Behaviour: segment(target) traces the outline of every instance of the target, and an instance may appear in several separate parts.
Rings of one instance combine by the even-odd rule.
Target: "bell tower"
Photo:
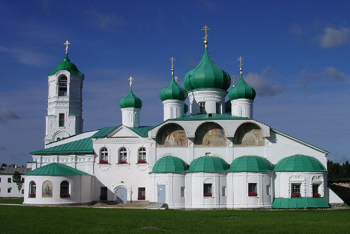
[[[69,44],[68,40],[64,43],[65,47],[65,58],[55,69],[55,70],[48,75],[48,104],[46,122],[45,145],[51,142],[55,141],[74,135],[82,133],[83,129],[82,106],[82,94],[84,74],[79,71],[75,64],[71,63],[68,57],[68,48]]]

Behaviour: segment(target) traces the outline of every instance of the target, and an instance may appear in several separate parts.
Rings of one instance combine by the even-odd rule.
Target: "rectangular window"
[[[11,193],[12,188],[10,188],[12,187],[8,188],[8,193]]]
[[[266,185],[266,194],[269,195],[270,195],[270,185]]]
[[[185,187],[181,187],[181,197],[184,197],[185,195]]]
[[[100,200],[107,200],[107,187],[101,187],[100,190],[101,188],[100,193]]]
[[[8,178],[8,183],[11,183],[11,178]]]
[[[300,188],[301,185],[299,184],[291,184],[291,197],[301,197]]]
[[[204,189],[203,187],[204,195],[203,193],[204,197],[212,197],[212,184],[204,184]]]
[[[25,179],[24,178],[20,178],[22,179],[22,183],[26,182],[25,181]]]
[[[22,189],[21,192],[21,194],[24,194],[24,189]]]
[[[65,122],[64,124],[65,120],[65,115],[62,113],[60,113],[59,116],[59,127],[64,127],[64,126]]]
[[[220,103],[216,103],[216,113],[220,114],[221,112],[221,107]]]
[[[205,102],[199,102],[198,105],[199,103],[200,113],[206,113],[205,108]]]
[[[138,190],[138,200],[145,200],[145,188],[143,187],[139,187]]]
[[[321,194],[319,192],[319,184],[313,184],[312,187],[312,196],[315,197],[321,197]]]
[[[257,196],[257,183],[248,183],[248,196]]]
[[[0,184],[1,182],[1,177],[0,179]]]
[[[223,186],[222,189],[222,196],[226,196],[226,186]]]

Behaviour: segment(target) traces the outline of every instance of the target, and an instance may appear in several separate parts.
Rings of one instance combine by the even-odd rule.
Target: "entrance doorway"
[[[157,188],[157,202],[160,203],[166,203],[165,185],[158,185]]]
[[[116,203],[119,204],[126,204],[127,202],[127,189],[123,187],[119,187],[121,188],[117,188],[116,193]]]

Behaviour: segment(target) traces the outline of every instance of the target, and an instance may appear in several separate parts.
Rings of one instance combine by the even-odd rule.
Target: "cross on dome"
[[[65,40],[67,41],[63,44],[66,46],[65,50],[65,54],[68,55],[68,47],[70,44],[68,40]]]
[[[171,64],[171,70],[173,76],[174,74],[174,61],[175,61],[177,60],[173,57],[170,58]]]
[[[207,41],[208,36],[207,32],[211,30],[210,29],[206,24],[201,31],[205,31],[205,35],[203,39],[204,39],[205,48],[207,48],[208,44],[208,39]]]
[[[128,80],[131,82],[129,84],[131,89],[132,86],[133,81],[132,83],[132,81],[134,78],[130,76]]]
[[[240,61],[240,66],[239,64],[240,68],[240,72],[241,76],[243,72],[243,67],[242,69],[243,65],[242,61],[244,61],[244,60],[241,56],[236,60]]]

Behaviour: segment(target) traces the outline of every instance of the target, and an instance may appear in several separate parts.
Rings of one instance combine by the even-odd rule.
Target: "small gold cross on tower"
[[[204,40],[205,48],[207,48],[208,44],[208,39],[207,41],[208,36],[207,32],[211,30],[210,29],[206,24],[201,31],[205,31],[205,35]]]
[[[66,46],[65,50],[65,54],[68,55],[68,47],[70,44],[68,40],[65,40],[67,41],[63,44]]]
[[[129,84],[131,89],[132,85],[132,81],[134,78],[130,76],[129,80],[130,82]]]
[[[174,74],[174,61],[175,61],[177,60],[173,57],[170,58],[171,64],[171,70],[173,76]]]
[[[241,62],[245,60],[241,57],[238,57],[240,58],[236,60],[240,61],[240,66],[239,64],[240,68],[240,74],[242,74],[243,70],[242,66],[243,68],[243,63]]]
[[[235,87],[236,79],[236,77],[234,76],[232,77],[233,81],[233,87]]]

